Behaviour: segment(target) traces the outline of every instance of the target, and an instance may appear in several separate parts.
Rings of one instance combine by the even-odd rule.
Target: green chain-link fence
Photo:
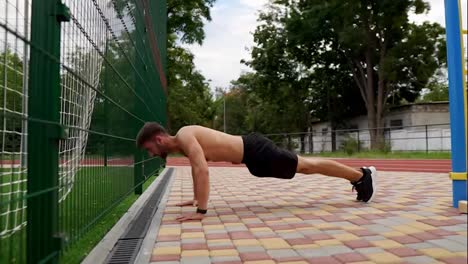
[[[0,263],[55,263],[69,250],[104,216],[128,196],[141,193],[144,182],[159,171],[163,164],[161,160],[149,158],[135,147],[135,135],[144,122],[151,120],[166,124],[166,0],[5,0],[0,2],[0,140],[1,144],[0,165]]]

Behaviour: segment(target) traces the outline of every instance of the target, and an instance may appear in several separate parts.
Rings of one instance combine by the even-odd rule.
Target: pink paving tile
[[[180,236],[178,235],[164,235],[162,236],[158,236],[157,239],[158,242],[167,242],[176,241],[180,241]]]
[[[321,219],[319,218],[321,217],[310,214],[297,214],[296,216],[304,220],[312,220]]]
[[[366,240],[352,240],[350,241],[343,241],[344,244],[348,247],[352,249],[361,248],[371,247],[375,246],[368,241]]]
[[[361,254],[357,253],[342,253],[344,254],[339,254],[333,255],[333,257],[344,263],[353,262],[365,261],[369,259],[368,258]]]
[[[351,230],[348,232],[352,233],[357,236],[373,236],[377,235],[376,233],[366,230]]]
[[[425,219],[423,220],[419,220],[419,222],[420,222],[437,227],[442,226],[448,226],[453,225],[448,221],[437,220],[431,219]]]
[[[298,238],[294,239],[286,239],[287,243],[288,243],[292,246],[296,245],[313,244],[314,242],[314,240],[309,238]]]
[[[245,231],[236,231],[234,232],[230,232],[229,235],[231,239],[250,239],[254,238],[254,237],[251,232]]]
[[[314,264],[319,264],[317,263],[324,264],[341,264],[341,262],[336,259],[332,257],[315,257],[311,258],[308,258],[306,259],[309,263]]]
[[[204,250],[208,249],[208,247],[206,243],[188,243],[186,244],[182,244],[182,250]]]
[[[270,226],[271,229],[275,231],[278,230],[286,230],[293,229],[293,227],[289,225],[276,225],[274,226]]]
[[[373,222],[366,219],[361,218],[357,218],[355,219],[351,219],[347,221],[356,225],[366,225],[373,224]]]
[[[209,245],[208,248],[210,250],[219,250],[232,249],[236,249],[234,245]]]
[[[272,258],[265,252],[248,252],[246,253],[240,253],[240,257],[242,261],[247,261],[264,260],[269,260]]]
[[[333,237],[327,234],[309,234],[311,235],[306,235],[308,238],[314,241],[320,240],[324,240],[333,239]]]
[[[326,216],[321,216],[321,217],[324,221],[331,222],[336,222],[345,221],[342,218],[334,215],[328,215]]]
[[[468,263],[468,259],[463,257],[452,257],[450,258],[445,258],[439,259],[442,261],[448,264],[464,264]]]
[[[415,237],[422,240],[429,240],[438,239],[442,236],[438,236],[428,232],[421,232],[419,233],[411,234],[411,236]]]
[[[222,220],[223,223],[237,223],[240,221],[237,219],[225,219],[227,220]]]
[[[227,211],[223,212],[218,212],[218,215],[233,215],[233,212],[231,211]]]
[[[359,215],[361,218],[369,220],[374,220],[386,218],[387,216],[376,214],[363,214]]]
[[[311,226],[310,224],[300,223],[291,223],[290,225],[295,228],[311,227]]]
[[[405,235],[406,236],[401,236],[393,237],[389,238],[401,244],[408,244],[417,243],[421,242],[421,240],[417,238],[411,236]]]
[[[255,223],[253,224],[244,224],[249,228],[254,228],[267,227],[267,225],[263,223]]]
[[[441,229],[435,229],[437,230],[433,230],[427,231],[435,235],[440,236],[446,236],[457,235],[457,233],[452,231],[449,231]]]
[[[221,233],[217,234],[206,234],[205,236],[207,240],[222,239],[230,239],[229,235],[226,233]]]
[[[417,256],[422,255],[422,254],[411,248],[403,247],[401,248],[395,248],[387,249],[387,251],[391,253],[400,257],[406,257]]]
[[[180,259],[180,255],[178,254],[176,255],[152,255],[151,258],[150,262],[156,262],[161,261],[159,262],[166,261],[179,261]]]

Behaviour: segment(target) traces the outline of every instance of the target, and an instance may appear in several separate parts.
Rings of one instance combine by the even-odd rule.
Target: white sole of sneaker
[[[373,191],[372,195],[368,201],[366,202],[368,203],[372,201],[375,197],[377,190],[377,171],[375,167],[373,166],[367,168],[371,171],[372,184],[373,190]]]

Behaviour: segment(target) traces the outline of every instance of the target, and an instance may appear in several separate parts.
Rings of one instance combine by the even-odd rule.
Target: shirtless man
[[[175,136],[171,136],[164,128],[157,123],[146,123],[141,129],[137,137],[137,147],[145,149],[151,156],[158,156],[165,159],[169,153],[181,153],[189,159],[192,169],[194,199],[177,205],[181,206],[192,205],[198,207],[196,212],[178,217],[178,221],[193,220],[202,220],[207,211],[209,192],[209,173],[207,161],[223,161],[238,164],[242,163],[246,165],[250,173],[258,177],[272,177],[284,179],[292,179],[296,173],[311,174],[322,174],[328,176],[343,178],[350,181],[357,193],[357,201],[370,202],[374,197],[376,190],[376,181],[377,173],[375,167],[364,167],[359,170],[349,167],[332,160],[308,158],[299,156],[285,149],[279,148],[270,140],[256,133],[242,136],[235,136],[200,126],[187,126],[180,129]]]

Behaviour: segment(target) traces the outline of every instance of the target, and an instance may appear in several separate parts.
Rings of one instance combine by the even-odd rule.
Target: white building
[[[448,102],[432,102],[430,103],[416,103],[399,106],[391,108],[384,118],[385,136],[386,142],[391,145],[391,151],[449,151],[451,147],[450,142],[450,131],[449,106]],[[357,116],[343,122],[349,130],[336,130],[335,149],[339,149],[343,142],[348,136],[359,140],[360,144],[363,149],[368,148],[370,144],[370,140],[367,116]],[[310,144],[310,135],[305,137],[305,152],[309,153],[313,152],[332,151],[332,139],[331,126],[329,122],[314,122],[312,125],[312,140],[313,144]],[[295,137],[296,145],[296,151],[300,151],[299,137]]]

